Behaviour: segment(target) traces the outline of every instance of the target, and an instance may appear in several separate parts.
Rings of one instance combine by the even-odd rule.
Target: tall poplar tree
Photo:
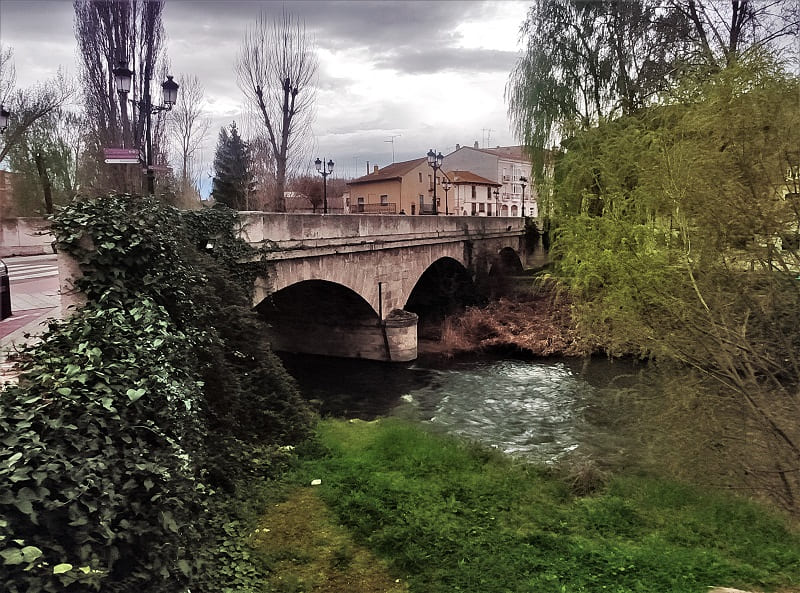
[[[288,173],[293,165],[303,161],[304,149],[308,147],[309,131],[315,97],[314,86],[318,64],[312,39],[306,33],[304,24],[290,13],[284,12],[280,18],[270,22],[264,12],[246,34],[236,65],[236,70],[240,86],[266,132],[264,136],[268,139],[275,165],[274,202],[278,211],[285,211],[284,192]]]
[[[251,159],[249,146],[240,136],[235,121],[227,129],[221,127],[214,162],[215,176],[213,180],[212,191],[212,196],[216,202],[222,203],[236,210],[246,210],[251,209],[254,195],[254,182],[250,164]]]
[[[75,32],[79,48],[80,74],[87,120],[91,134],[86,148],[96,163],[103,163],[103,149],[110,147],[143,148],[147,112],[127,104],[127,100],[140,101],[151,95],[152,103],[158,103],[160,90],[156,78],[163,74],[163,48],[164,32],[162,21],[163,0],[74,0]],[[102,165],[83,183],[95,189],[114,189],[122,191],[140,190],[143,180],[139,165]],[[112,71],[124,62],[134,73],[131,89],[127,96],[118,94]],[[153,145],[155,154],[164,150],[162,114],[155,115]]]

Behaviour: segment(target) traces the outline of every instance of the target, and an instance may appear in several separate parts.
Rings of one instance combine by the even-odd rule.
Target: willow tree
[[[79,50],[80,74],[87,120],[90,136],[87,149],[96,163],[103,163],[103,149],[110,147],[142,148],[148,113],[143,109],[131,109],[127,100],[140,101],[151,95],[153,80],[163,72],[163,50],[164,32],[162,21],[163,0],[123,0],[112,2],[101,0],[74,0],[75,30]],[[93,171],[87,171],[86,185],[93,186],[97,189],[138,190],[142,180],[138,165],[120,169],[121,165],[99,166]],[[134,72],[131,89],[127,96],[117,92],[112,71],[123,63]],[[163,151],[163,114],[158,114],[154,127],[154,152]]]
[[[541,183],[545,173],[544,150],[555,142],[609,119],[631,114],[653,102],[658,94],[670,89],[688,70],[710,75],[768,47],[773,48],[785,38],[800,34],[796,4],[777,0],[758,2],[750,0],[671,0],[666,3],[656,0],[535,0],[521,29],[526,50],[511,73],[506,90],[509,114],[517,136],[531,151],[535,173]]]
[[[677,362],[706,379],[707,401],[692,403],[709,411],[707,434],[721,446],[703,454],[722,455],[738,464],[739,481],[792,511],[800,513],[800,424],[800,327],[797,323],[800,293],[797,271],[800,267],[800,201],[796,192],[800,158],[795,130],[800,127],[800,81],[768,58],[743,58],[712,75],[686,79],[664,104],[600,125],[576,136],[564,157],[554,197],[557,229],[553,250],[557,273],[571,288],[581,333],[615,353],[632,353]]]
[[[275,193],[274,202],[278,211],[285,211],[284,195],[287,173],[293,166],[302,162],[309,143],[310,124],[312,120],[315,95],[314,85],[318,64],[313,41],[306,31],[305,26],[297,17],[284,11],[279,18],[270,21],[263,11],[254,24],[246,33],[236,64],[238,83],[254,111],[258,114],[260,123],[265,129],[275,163]]]

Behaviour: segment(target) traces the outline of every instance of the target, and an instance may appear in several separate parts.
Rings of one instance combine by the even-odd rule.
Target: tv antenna
[[[386,140],[383,142],[390,143],[391,143],[392,147],[392,163],[394,163],[395,159],[394,143],[394,139],[397,137],[401,137],[403,135],[399,134],[395,134],[397,135],[391,135],[389,139],[390,140]]]
[[[490,146],[491,142],[491,132],[495,130],[488,128],[483,128],[482,130],[484,133],[484,148],[488,148]]]

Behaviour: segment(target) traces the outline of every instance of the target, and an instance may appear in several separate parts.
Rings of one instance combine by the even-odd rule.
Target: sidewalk
[[[0,386],[6,383],[15,381],[16,375],[13,368],[14,363],[8,359],[14,352],[25,344],[35,344],[39,337],[47,328],[48,321],[52,319],[60,319],[62,315],[59,288],[49,288],[33,294],[17,293],[12,285],[11,301],[12,305],[12,315],[0,322]]]

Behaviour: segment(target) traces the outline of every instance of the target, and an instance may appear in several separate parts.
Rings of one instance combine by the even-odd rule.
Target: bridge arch
[[[359,294],[347,286],[326,280],[310,279],[294,283],[271,294],[258,303],[256,310],[265,320],[269,327],[268,331],[273,349],[288,352],[312,352],[322,355],[391,360],[397,357],[397,348],[391,344],[382,320],[371,305]]]

